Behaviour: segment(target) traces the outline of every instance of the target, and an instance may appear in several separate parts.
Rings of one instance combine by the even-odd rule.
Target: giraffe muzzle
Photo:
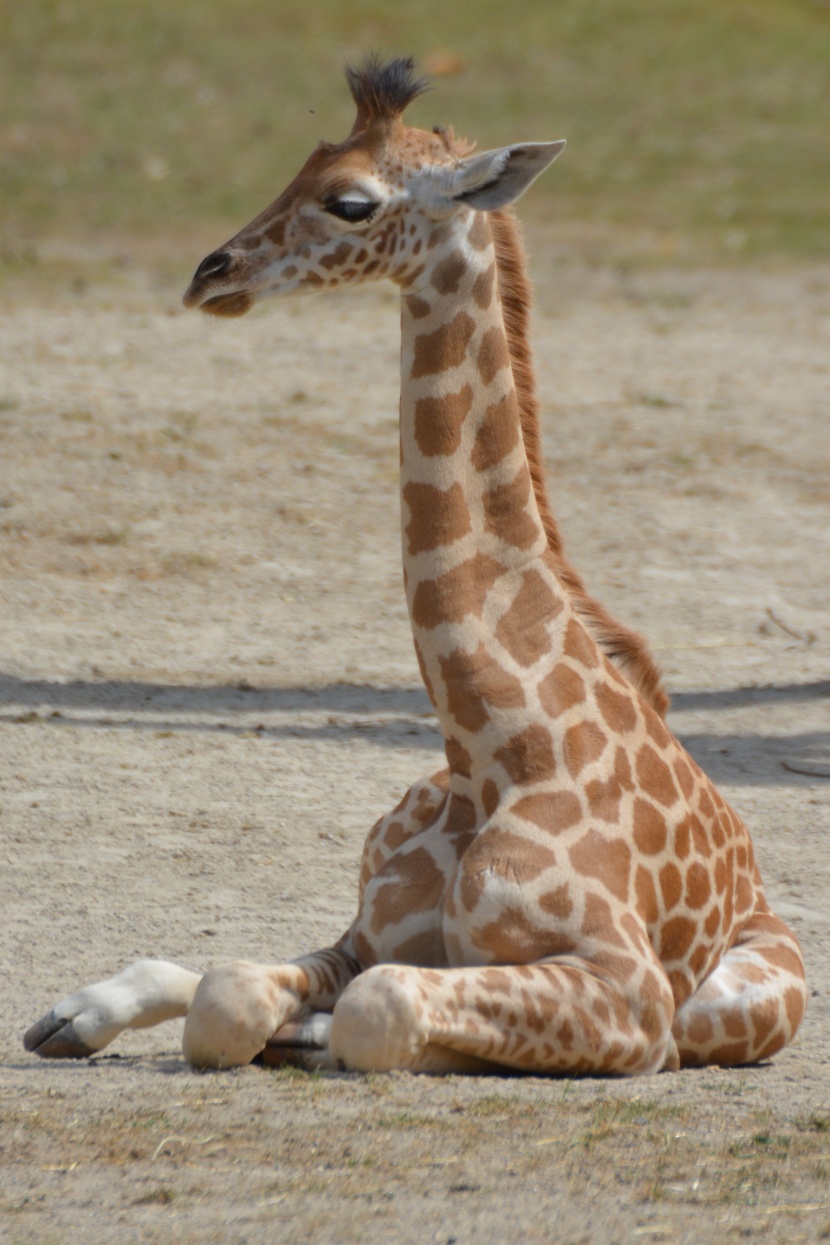
[[[226,280],[234,265],[234,257],[229,251],[219,250],[208,255],[199,265],[183,298],[184,305],[189,308],[198,308],[208,314],[227,317],[241,316],[250,308],[254,301],[253,295],[244,289],[227,289],[233,280]],[[211,293],[211,286],[220,286],[216,293]]]

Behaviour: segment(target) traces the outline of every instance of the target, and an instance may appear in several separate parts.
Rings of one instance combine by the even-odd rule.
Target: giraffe
[[[404,583],[420,670],[444,736],[447,767],[414,787],[369,833],[363,852],[356,919],[336,945],[281,966],[236,962],[200,973],[148,959],[64,999],[26,1034],[25,1045],[44,1057],[73,1057],[99,1051],[122,1030],[185,1015],[184,1054],[193,1066],[221,1067],[294,1058],[308,1066],[369,1070],[646,1074],[690,1065],[752,1063],[775,1054],[793,1038],[807,1005],[803,962],[797,940],[767,905],[748,830],[664,724],[665,694],[643,640],[611,620],[567,561],[544,487],[527,325],[529,289],[511,204],[561,152],[564,142],[526,143],[477,154],[446,130],[422,131],[404,124],[403,110],[424,88],[410,61],[369,62],[347,73],[358,116],[346,142],[320,145],[282,196],[197,269],[184,303],[218,316],[240,316],[262,296],[390,278],[401,290],[401,498]]]

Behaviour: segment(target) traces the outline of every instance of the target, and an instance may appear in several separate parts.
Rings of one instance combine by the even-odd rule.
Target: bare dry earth
[[[240,322],[218,324],[178,311],[176,292],[143,279],[71,296],[6,295],[0,334],[2,637],[0,960],[0,1237],[10,1242],[424,1242],[812,1241],[830,1236],[830,867],[826,842],[830,801],[830,476],[830,271],[813,269],[756,275],[667,273],[624,277],[556,263],[550,269],[535,334],[554,498],[573,555],[599,596],[652,639],[675,697],[670,722],[751,825],[769,894],[803,939],[813,998],[797,1044],[764,1068],[669,1075],[638,1081],[321,1076],[260,1070],[197,1076],[180,1061],[177,1026],[122,1037],[114,1055],[68,1066],[42,1063],[21,1051],[21,1032],[61,995],[149,953],[198,967],[237,956],[275,961],[330,942],[351,920],[361,837],[407,785],[440,760],[439,737],[419,683],[400,586],[396,481],[397,317],[393,292],[271,306]]]

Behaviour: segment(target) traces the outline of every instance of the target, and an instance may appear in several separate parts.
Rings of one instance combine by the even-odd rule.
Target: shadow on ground
[[[266,739],[289,738],[338,741],[357,736],[382,746],[441,748],[441,736],[426,693],[422,688],[337,684],[320,687],[254,687],[248,684],[198,686],[122,681],[72,681],[26,680],[0,676],[0,705],[9,707],[0,722],[22,725],[38,724],[63,728],[246,734],[254,733]],[[791,785],[830,778],[830,729],[797,733],[679,733],[682,744],[716,782],[740,785]],[[807,683],[677,693],[672,700],[672,712],[710,712],[768,705],[772,715],[778,706],[830,699],[830,680]],[[287,721],[273,721],[274,715],[286,715]]]

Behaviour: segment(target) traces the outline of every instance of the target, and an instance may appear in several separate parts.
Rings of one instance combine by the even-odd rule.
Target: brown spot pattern
[[[626,733],[634,730],[637,725],[638,719],[632,696],[618,692],[606,683],[599,683],[595,690],[596,700],[601,713],[610,729],[615,733]]]
[[[481,553],[477,554],[451,570],[433,579],[422,581],[415,590],[412,608],[412,616],[415,626],[432,629],[443,623],[458,623],[470,614],[481,615],[488,592],[503,572],[503,568],[499,562]]]
[[[520,587],[507,611],[503,614],[495,629],[496,638],[518,664],[527,667],[534,664],[549,651],[549,638],[548,625],[562,610],[563,604],[553,593],[544,577],[536,569],[530,569],[523,577]]]
[[[642,866],[638,866],[635,875],[635,893],[638,913],[650,929],[658,922],[659,909],[657,896],[653,878],[651,872]]]
[[[494,875],[519,886],[532,882],[544,871],[554,866],[556,861],[555,853],[542,844],[537,844],[498,826],[488,826],[470,844],[464,855],[459,876],[458,891],[462,906],[471,913],[477,907]]]
[[[615,823],[619,821],[620,803],[624,792],[631,789],[631,772],[627,755],[622,747],[618,745],[616,753],[614,773],[604,782],[598,778],[586,784],[585,791],[591,814],[596,818]]]
[[[526,510],[531,494],[531,481],[528,466],[524,464],[512,481],[484,492],[482,499],[485,521],[485,529],[506,543],[525,550],[534,544],[542,530],[538,520]]]
[[[499,804],[499,793],[498,788],[494,781],[488,778],[483,782],[481,797],[485,813],[488,817],[492,817]]]
[[[449,799],[449,806],[443,832],[452,842],[459,860],[473,839],[477,821],[476,811],[473,801],[466,796],[453,792]]]
[[[561,920],[567,920],[572,914],[574,905],[570,897],[568,885],[564,883],[553,890],[545,892],[539,896],[538,904],[541,910]]]
[[[700,909],[708,903],[711,893],[711,884],[708,870],[698,861],[691,863],[686,875],[686,905],[693,910]]]
[[[613,895],[622,902],[628,901],[631,866],[631,850],[623,839],[611,839],[591,828],[570,850],[569,855],[573,868],[579,876],[595,878]]]
[[[385,847],[392,851],[396,850],[410,837],[410,833],[401,821],[393,820],[387,827],[383,837],[383,842]]]
[[[461,281],[468,267],[466,259],[461,252],[456,251],[452,253],[435,266],[430,279],[432,286],[442,295],[457,293]]]
[[[448,736],[445,740],[445,751],[449,768],[454,772],[464,777],[470,777],[472,770],[472,759],[469,753],[460,742],[452,736]]]
[[[431,307],[430,303],[416,295],[405,296],[406,305],[410,315],[415,319],[421,319],[425,317],[430,313]]]
[[[481,378],[485,385],[489,385],[501,370],[510,366],[511,360],[504,330],[501,326],[494,326],[487,330],[482,337],[478,355],[478,368]]]
[[[665,963],[683,960],[689,952],[697,933],[697,923],[689,918],[682,916],[676,916],[666,921],[661,930],[660,937],[660,958]]]
[[[672,742],[672,738],[662,719],[650,706],[646,705],[644,709],[645,724],[647,732],[660,749],[666,749]]]
[[[396,924],[402,913],[423,912],[438,906],[445,886],[444,874],[438,867],[429,851],[423,847],[417,847],[412,850],[399,852],[387,862],[376,879],[379,885],[372,898],[370,928],[376,934],[380,934],[387,926]]]
[[[426,665],[421,648],[418,644],[416,639],[414,639],[414,646],[421,676],[430,701],[433,706],[437,708],[437,702],[434,690]]]
[[[415,409],[414,432],[416,443],[423,454],[428,457],[453,454],[461,444],[462,426],[472,407],[474,394],[468,383],[459,392],[439,398],[427,397],[417,400]]]
[[[694,778],[690,767],[683,757],[677,757],[674,763],[674,770],[676,779],[683,795],[687,799],[690,797],[694,787]]]
[[[639,783],[645,793],[649,795],[658,803],[668,808],[674,804],[678,797],[678,793],[670,769],[650,745],[644,743],[637,757],[636,768]]]
[[[512,781],[517,784],[528,782],[542,781],[553,777],[556,767],[553,753],[551,735],[542,726],[534,724],[513,736],[500,748],[494,754],[496,760],[501,762]]]
[[[525,695],[521,682],[502,668],[483,646],[479,645],[475,652],[468,653],[460,649],[452,651],[448,656],[439,658],[442,676],[447,690],[447,704],[450,712],[461,727],[477,733],[490,719],[490,708],[499,710],[522,708],[525,703]]]
[[[496,269],[495,265],[491,265],[488,269],[477,276],[473,284],[472,291],[474,300],[482,310],[486,310],[491,304],[495,285]]]
[[[516,392],[512,389],[502,399],[488,406],[477,430],[472,453],[472,463],[476,470],[482,472],[490,469],[500,462],[515,449],[519,441],[519,410]]]
[[[473,931],[473,941],[477,947],[488,953],[494,963],[507,965],[529,964],[544,957],[557,954],[565,954],[575,949],[571,941],[546,928],[542,929],[523,908],[506,905],[498,920],[487,924]],[[511,1027],[516,1030],[516,1035],[523,1044],[526,1040],[518,1027],[518,1015]]]
[[[595,644],[589,637],[584,627],[575,619],[571,619],[567,626],[563,647],[564,654],[572,659],[578,665],[590,669],[599,665],[598,651]]]
[[[406,528],[410,556],[431,551],[454,543],[470,532],[473,527],[461,484],[456,482],[446,491],[429,484],[417,483],[407,483],[403,490],[403,497],[410,511],[410,520]]]
[[[613,911],[608,901],[600,895],[588,891],[585,897],[582,925],[582,931],[587,937],[600,940],[608,947],[628,948],[628,945],[618,930]],[[612,958],[606,950],[603,957],[605,960]]]
[[[569,666],[564,663],[558,663],[553,669],[540,683],[537,689],[541,703],[546,713],[554,719],[585,700],[585,685],[581,676]]]
[[[552,834],[557,834],[578,823],[582,818],[582,809],[578,797],[570,791],[555,791],[530,794],[522,798],[512,805],[511,812],[533,823]]]
[[[491,244],[492,236],[489,224],[484,214],[476,212],[467,235],[467,239],[471,247],[476,250],[483,251]]]
[[[329,271],[342,266],[352,253],[353,249],[353,244],[346,240],[342,240],[335,249],[335,250],[321,257],[319,262],[322,267]]]
[[[458,366],[464,359],[468,346],[475,332],[475,320],[466,312],[461,309],[449,323],[440,327],[433,332],[417,336],[415,340],[414,358],[411,375],[413,379],[440,373],[450,368]]]
[[[633,834],[636,847],[644,855],[656,855],[664,850],[667,839],[667,829],[665,817],[650,803],[638,797],[635,799],[633,813]]]
[[[389,959],[393,962],[426,967],[432,967],[446,963],[442,931],[431,924],[430,927],[394,945],[388,952]]]
[[[572,778],[576,778],[584,767],[600,758],[608,742],[605,734],[593,721],[582,721],[569,728],[565,733],[563,741],[563,751],[565,763]]]
[[[659,874],[659,880],[665,912],[670,912],[680,901],[683,892],[682,877],[679,870],[673,863],[669,862],[663,866]]]

